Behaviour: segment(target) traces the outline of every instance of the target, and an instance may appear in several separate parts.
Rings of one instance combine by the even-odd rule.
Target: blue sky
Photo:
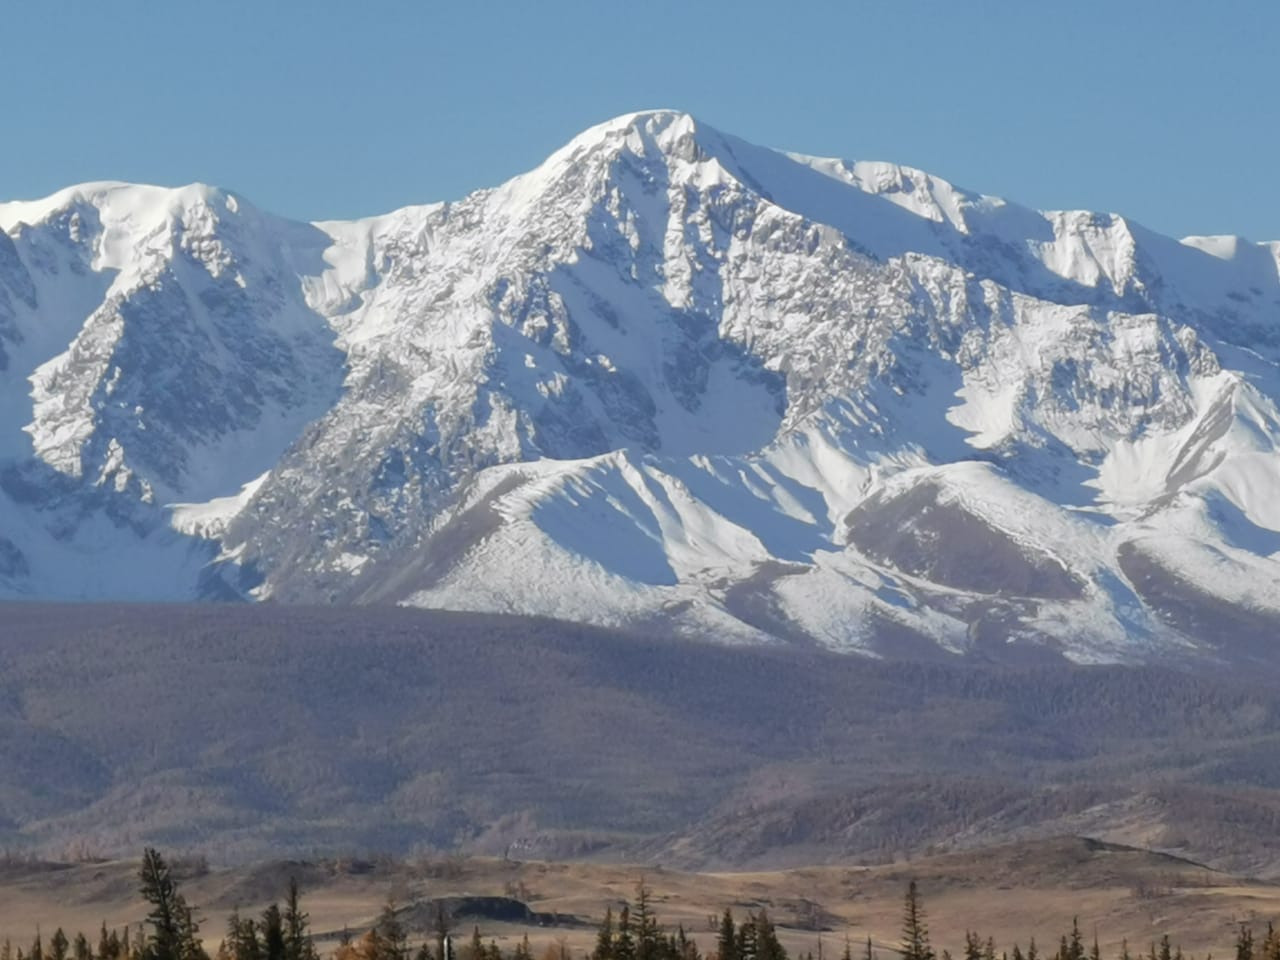
[[[0,0],[4,80],[0,100],[0,199],[35,197],[86,179],[120,179],[171,184],[201,180],[238,190],[266,210],[306,219],[366,215],[410,203],[453,198],[528,169],[581,129],[616,114],[653,107],[674,107],[753,142],[802,152],[907,163],[968,187],[1045,208],[1077,207],[1121,212],[1167,234],[1238,233],[1257,239],[1280,239],[1280,54],[1280,2],[1053,2],[681,2],[337,2],[333,0],[188,2]]]

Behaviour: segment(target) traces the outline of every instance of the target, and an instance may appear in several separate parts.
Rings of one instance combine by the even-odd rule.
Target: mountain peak
[[[284,600],[365,600],[526,612],[754,641],[789,638],[881,655],[899,642],[1003,657],[1028,645],[1087,661],[1223,653],[1218,637],[1273,635],[1280,517],[1264,492],[1280,467],[1280,342],[1274,330],[1280,291],[1273,248],[1226,240],[1173,241],[1111,214],[1035,212],[899,164],[808,157],[755,146],[675,110],[626,113],[582,132],[531,172],[462,199],[348,223],[280,222],[216,188],[86,184],[0,211],[0,560],[0,591],[25,595],[220,594]]]

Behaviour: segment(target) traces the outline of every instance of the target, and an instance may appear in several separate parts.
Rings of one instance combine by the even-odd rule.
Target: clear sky
[[[304,219],[363,216],[411,203],[453,198],[530,168],[581,129],[617,114],[654,107],[672,107],[756,143],[809,153],[908,163],[967,187],[1044,208],[1085,208],[1124,213],[1166,234],[1239,233],[1255,239],[1280,239],[1280,1],[1044,0],[843,3],[796,0],[429,2],[306,0],[111,0],[0,0],[0,199],[30,198],[82,180],[111,179],[176,184],[199,180],[235,189],[266,210]]]

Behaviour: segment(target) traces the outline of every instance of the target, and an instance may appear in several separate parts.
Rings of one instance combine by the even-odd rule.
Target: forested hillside
[[[4,608],[0,647],[0,842],[16,850],[130,852],[143,840],[236,861],[267,853],[438,848],[657,860],[690,866],[798,863],[852,857],[874,861],[911,851],[1057,833],[1082,833],[1162,848],[1251,872],[1273,872],[1280,863],[1280,695],[1266,678],[1187,673],[1151,667],[1000,667],[959,660],[880,662],[791,646],[734,648],[529,619],[394,610],[223,606],[171,607],[12,605]]]

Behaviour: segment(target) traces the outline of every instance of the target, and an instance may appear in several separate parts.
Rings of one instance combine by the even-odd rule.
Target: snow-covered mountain
[[[39,201],[0,204],[0,593],[11,596],[123,598],[250,597],[264,600],[366,602],[535,613],[606,624],[646,624],[733,641],[799,640],[866,653],[969,651],[1007,659],[1057,650],[1087,662],[1201,655],[1270,660],[1280,618],[1280,246],[1219,237],[1169,240],[1115,214],[1032,211],[905,167],[783,154],[746,143],[677,112],[629,114],[586,131],[534,170],[490,191],[354,222],[292,223],[258,211],[238,195],[212,188],[84,184]]]

